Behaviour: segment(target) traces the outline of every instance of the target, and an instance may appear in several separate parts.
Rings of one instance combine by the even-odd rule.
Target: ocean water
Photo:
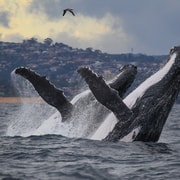
[[[71,138],[50,134],[38,136],[30,136],[26,137],[16,136],[11,137],[6,135],[8,127],[21,116],[19,109],[21,105],[17,104],[0,104],[0,179],[23,179],[52,180],[56,179],[65,180],[103,180],[130,179],[134,180],[138,179],[154,179],[158,180],[165,179],[180,179],[180,124],[179,120],[180,114],[180,104],[175,104],[164,127],[160,140],[156,143],[133,142],[129,143],[122,142],[116,143],[110,143],[99,141],[77,138]],[[42,122],[38,122],[38,116],[31,112],[26,116],[29,116],[30,122],[24,126],[20,127],[23,129],[35,122],[37,126]],[[48,111],[42,113],[44,117],[48,115]],[[30,121],[34,118],[36,121]]]

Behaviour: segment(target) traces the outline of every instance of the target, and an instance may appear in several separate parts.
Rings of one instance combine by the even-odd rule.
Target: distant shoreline
[[[44,101],[39,97],[0,97],[0,104],[7,103],[44,103]]]

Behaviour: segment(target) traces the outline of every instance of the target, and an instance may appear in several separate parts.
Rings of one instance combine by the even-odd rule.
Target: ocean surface
[[[7,136],[8,127],[14,122],[18,122],[18,118],[23,118],[20,109],[23,106],[19,104],[0,104],[0,179],[23,179],[52,180],[56,179],[61,180],[116,180],[123,179],[121,180],[152,179],[160,180],[169,179],[180,179],[180,105],[175,104],[164,127],[160,140],[156,143],[149,143],[137,142],[127,143],[123,142],[115,143],[110,143],[85,139],[70,138],[57,135],[50,134],[38,136],[29,136],[25,137],[19,136]],[[29,117],[30,122],[19,128],[22,130],[34,123],[31,119],[35,119],[38,127],[38,108],[36,116],[33,111],[25,115]],[[47,109],[42,116],[48,116],[49,111]]]

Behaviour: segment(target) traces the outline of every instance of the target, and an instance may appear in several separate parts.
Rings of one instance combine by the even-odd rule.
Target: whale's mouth
[[[180,52],[180,46],[175,46],[171,48],[169,54],[171,55],[175,53],[176,52]]]
[[[169,61],[173,55],[178,53],[179,52],[180,54],[180,46],[175,46],[171,48],[169,52],[169,56],[166,61],[164,65],[165,66]]]

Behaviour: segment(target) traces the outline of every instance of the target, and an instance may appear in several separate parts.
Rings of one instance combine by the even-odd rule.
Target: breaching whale
[[[70,102],[62,90],[56,87],[47,80],[45,76],[41,76],[33,71],[29,69],[22,67],[24,68],[17,68],[15,71],[16,74],[20,75],[29,81],[33,85],[35,89],[38,93],[44,100],[46,102],[50,105],[56,108],[60,113],[62,118],[62,122],[66,122],[67,123],[75,119],[82,119],[87,122],[84,128],[84,133],[83,137],[89,137],[99,126],[103,122],[105,117],[110,113],[108,109],[99,103],[95,98],[92,93],[88,90],[78,95]],[[109,83],[110,86],[117,91],[120,97],[123,97],[127,90],[131,85],[134,80],[137,73],[137,68],[133,65],[125,65],[120,68],[120,73],[113,79]],[[56,116],[51,118],[58,118]]]
[[[102,124],[94,135],[93,139],[102,139],[105,141],[116,142],[120,140],[127,141],[135,141],[154,142],[158,141],[159,138],[169,113],[178,95],[180,87],[180,48],[174,47],[170,52],[170,58],[163,68],[149,78],[145,81],[123,100],[122,99],[115,90],[110,87],[106,82],[92,71],[86,68],[80,68],[78,71],[80,75],[84,78],[92,92],[98,101],[110,110],[115,116],[117,121],[112,125],[110,132],[103,133],[101,136],[101,132],[105,126]],[[109,117],[104,121],[105,124],[107,119],[111,117]]]
[[[129,71],[125,68],[120,74],[125,76],[120,76],[115,80],[115,84],[111,83],[110,84],[106,83],[102,76],[96,74],[90,69],[86,67],[82,67],[78,69],[78,73],[84,78],[93,94],[93,96],[89,91],[83,96],[76,96],[70,103],[64,95],[62,90],[55,87],[44,77],[37,74],[29,69],[23,68],[17,68],[15,72],[30,81],[41,97],[49,104],[55,107],[61,114],[64,123],[70,121],[71,117],[75,115],[79,107],[82,108],[79,104],[86,102],[83,105],[84,110],[80,109],[82,114],[85,109],[88,109],[88,103],[95,103],[99,102],[96,107],[100,107],[100,109],[97,108],[90,119],[91,114],[86,115],[92,122],[87,131],[83,137],[93,139],[115,142],[120,141],[149,141],[156,142],[159,138],[169,113],[179,92],[180,80],[180,51],[178,47],[175,48],[171,49],[170,58],[163,68],[146,80],[123,100],[122,96],[134,79],[136,72],[136,68],[130,65]],[[122,86],[121,94],[119,90]],[[124,80],[119,82],[118,81],[124,79]],[[85,122],[88,119],[84,119]],[[78,114],[77,118],[79,118]],[[95,127],[91,127],[95,125]]]

